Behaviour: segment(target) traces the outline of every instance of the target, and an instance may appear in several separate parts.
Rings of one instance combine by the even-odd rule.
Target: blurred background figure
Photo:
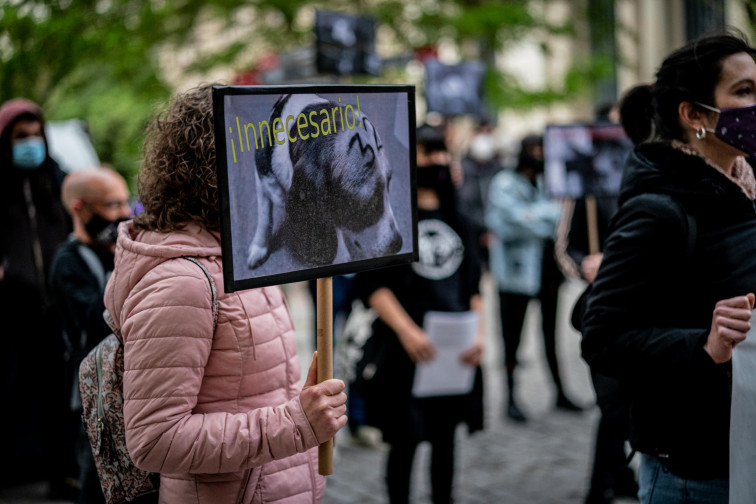
[[[0,403],[5,413],[0,416],[0,431],[4,435],[2,465],[0,469],[0,485],[45,479],[50,479],[52,495],[66,497],[75,494],[76,466],[64,462],[62,445],[64,437],[60,422],[50,420],[62,417],[67,407],[67,398],[63,389],[63,354],[61,328],[48,284],[49,269],[56,247],[65,240],[72,227],[60,199],[61,184],[64,174],[48,153],[43,114],[39,105],[24,99],[14,99],[4,103],[0,109],[0,168],[3,176],[0,185],[0,316],[3,326],[2,350],[0,354]]]
[[[598,424],[596,428],[590,482],[584,504],[609,504],[616,497],[635,497],[638,487],[634,472],[629,466],[629,460],[625,445],[630,433],[630,420],[629,399],[617,380],[591,370],[591,379],[600,413]],[[556,256],[560,267],[565,274],[591,284],[596,277],[603,255],[601,251],[609,230],[609,223],[617,208],[617,195],[619,191],[618,185],[615,191],[576,199],[566,198],[563,202],[561,221],[558,227],[556,243]],[[597,109],[596,124],[614,124],[620,122],[617,104],[607,103]],[[574,307],[572,317],[574,329],[582,331],[582,316],[585,308],[584,297],[580,297]]]
[[[557,265],[554,255],[553,239],[560,214],[560,206],[549,200],[543,187],[542,176],[544,165],[542,136],[530,135],[523,138],[518,163],[514,171],[503,170],[491,180],[486,218],[487,225],[494,235],[490,250],[490,266],[499,291],[501,328],[504,345],[504,355],[507,385],[506,415],[513,421],[524,422],[526,417],[515,398],[515,371],[518,364],[517,357],[525,315],[531,299],[539,298],[544,347],[549,368],[556,390],[556,408],[576,412],[582,409],[566,396],[560,373],[556,349],[556,319],[559,287],[564,278]]]
[[[371,364],[380,368],[374,371],[381,383],[373,383],[363,396],[366,400],[367,422],[382,429],[384,441],[390,444],[384,472],[390,504],[406,504],[409,500],[413,463],[418,445],[425,440],[431,444],[430,477],[433,504],[449,504],[453,502],[453,484],[455,469],[455,434],[457,425],[465,422],[470,433],[483,429],[483,402],[481,362],[485,335],[482,323],[482,301],[479,290],[480,274],[475,238],[464,218],[457,212],[453,185],[449,168],[449,155],[443,133],[435,127],[424,125],[417,129],[417,156],[418,244],[420,260],[410,265],[360,273],[356,276],[359,295],[379,316],[373,326],[373,334],[367,344],[380,348],[372,354],[382,356]],[[438,354],[424,327],[424,319],[429,311],[444,312],[477,312],[479,321],[474,343],[459,356],[464,363],[475,368],[473,390],[462,394],[415,397],[412,389],[417,364],[433,360]]]
[[[50,281],[64,325],[64,341],[66,345],[66,388],[70,391],[69,411],[65,418],[66,427],[67,455],[78,466],[80,493],[76,503],[85,504],[100,503],[104,501],[89,442],[81,421],[82,410],[78,382],[78,372],[81,361],[101,340],[112,332],[103,319],[104,305],[103,296],[106,283],[114,267],[114,255],[118,223],[130,216],[129,192],[125,181],[119,174],[107,167],[95,170],[75,171],[65,178],[62,190],[63,203],[72,217],[74,230],[69,240],[58,248],[51,267]]]
[[[490,238],[485,222],[485,212],[489,185],[491,180],[503,167],[500,161],[493,125],[487,119],[481,119],[477,124],[469,143],[467,154],[461,159],[462,181],[457,191],[460,212],[465,216],[474,228],[475,233],[478,238],[478,246],[481,256],[481,263],[486,264],[488,260],[488,249]]]

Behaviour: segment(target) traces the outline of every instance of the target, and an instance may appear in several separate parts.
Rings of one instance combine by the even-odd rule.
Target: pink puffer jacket
[[[160,502],[173,504],[314,503],[322,499],[326,480],[317,474],[317,441],[300,403],[300,370],[292,322],[281,289],[274,287],[224,294],[219,236],[194,225],[175,233],[138,232],[125,222],[119,228],[115,269],[105,292],[105,305],[125,339],[124,410],[127,444],[130,455],[138,467],[161,474]],[[208,268],[218,289],[219,307],[217,330],[213,332],[210,284],[200,268],[180,256],[194,256]]]

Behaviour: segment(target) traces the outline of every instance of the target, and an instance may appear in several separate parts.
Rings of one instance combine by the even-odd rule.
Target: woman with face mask
[[[48,422],[51,409],[64,399],[64,393],[50,385],[57,383],[63,364],[61,335],[48,285],[49,266],[57,246],[65,240],[72,227],[60,199],[60,190],[63,174],[48,154],[41,108],[25,99],[15,99],[4,103],[0,109],[0,269],[0,318],[3,322],[3,347],[0,351],[0,403],[12,414],[2,415],[1,431],[8,437],[4,442],[8,450],[0,472],[1,484],[14,482],[32,475],[44,475],[38,467],[45,467],[55,476],[55,488],[65,488],[64,477],[78,475],[66,473],[65,467],[76,467],[57,460],[59,436]]]
[[[659,69],[656,83],[636,87],[621,106],[622,125],[638,145],[628,160],[619,198],[619,207],[604,249],[604,257],[590,293],[583,322],[583,357],[596,371],[616,378],[631,396],[631,447],[640,452],[639,496],[643,503],[728,503],[730,469],[729,464],[732,357],[734,347],[744,340],[750,327],[756,281],[756,206],[756,185],[748,158],[756,153],[754,111],[756,103],[756,50],[736,36],[725,34],[697,39],[668,56]]]

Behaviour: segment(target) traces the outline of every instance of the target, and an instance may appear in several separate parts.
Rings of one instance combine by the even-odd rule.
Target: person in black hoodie
[[[64,391],[58,387],[63,370],[61,327],[48,284],[49,269],[56,247],[64,241],[70,229],[70,223],[60,199],[60,189],[64,174],[49,154],[44,129],[43,113],[38,105],[26,99],[12,99],[0,106],[0,169],[2,176],[0,187],[0,319],[3,325],[2,349],[0,353],[0,403],[6,413],[0,416],[0,431],[4,436],[4,455],[0,470],[0,486],[42,479],[50,479],[52,496],[67,497],[74,493],[72,468],[61,458],[63,437],[56,424],[50,422],[51,416],[57,416],[65,408]]]
[[[641,453],[639,498],[644,503],[728,503],[729,428],[732,347],[745,339],[753,306],[756,281],[756,207],[756,182],[744,156],[756,154],[756,145],[741,142],[756,126],[750,118],[756,99],[756,50],[738,36],[723,34],[698,39],[672,53],[663,62],[652,85],[639,86],[622,102],[622,123],[631,138],[641,141],[627,162],[618,204],[599,271],[588,298],[583,323],[582,355],[594,370],[618,379],[631,396],[631,446]]]
[[[76,460],[80,490],[77,504],[103,504],[104,499],[91,451],[90,444],[81,422],[82,410],[78,378],[81,361],[98,343],[112,332],[103,318],[105,285],[114,267],[114,256],[118,223],[128,218],[130,214],[129,192],[126,183],[118,173],[107,167],[93,170],[81,170],[69,174],[64,181],[62,189],[63,201],[73,220],[74,230],[70,238],[57,249],[50,270],[50,282],[64,326],[67,360],[67,370],[64,378],[70,399],[68,414],[59,421],[67,424],[66,448],[71,460]]]

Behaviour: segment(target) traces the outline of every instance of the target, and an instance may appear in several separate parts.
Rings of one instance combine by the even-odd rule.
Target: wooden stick
[[[320,383],[333,377],[333,311],[332,278],[317,278],[316,306],[317,320],[317,381]],[[333,439],[329,439],[319,446],[319,474],[324,476],[333,474]]]
[[[589,250],[590,255],[600,252],[597,217],[597,206],[595,196],[589,194],[585,196],[586,212],[588,230]]]

